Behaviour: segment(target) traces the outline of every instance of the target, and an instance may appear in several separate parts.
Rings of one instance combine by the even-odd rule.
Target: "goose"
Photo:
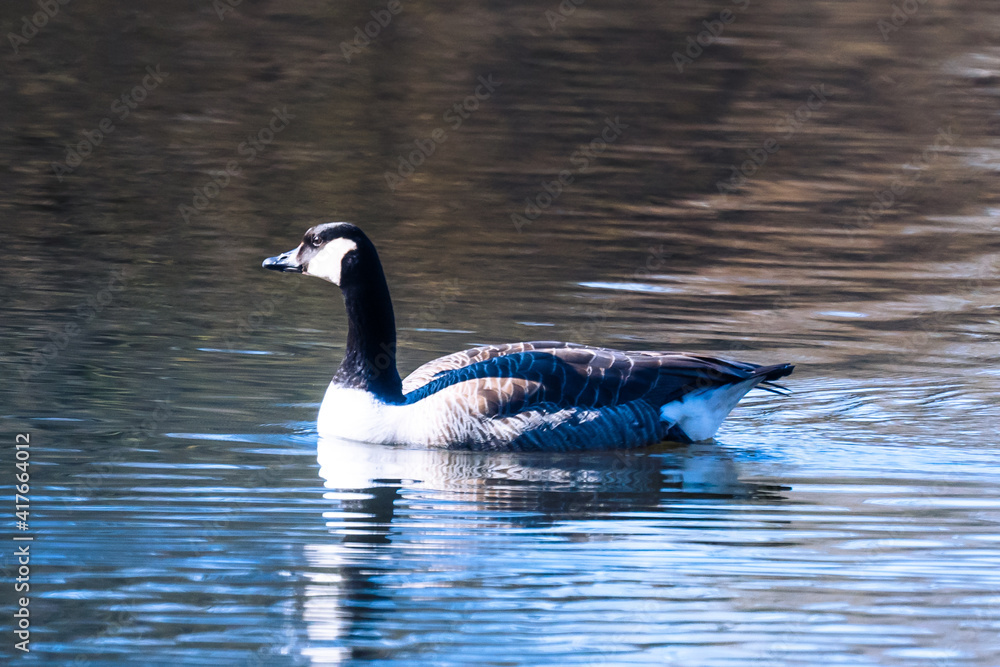
[[[755,386],[781,393],[774,381],[791,373],[794,367],[786,363],[766,366],[683,352],[623,351],[566,342],[540,341],[480,346],[426,362],[401,381],[396,366],[396,330],[389,290],[375,246],[360,228],[347,222],[329,222],[308,229],[298,247],[263,261],[263,268],[318,277],[340,287],[349,321],[345,354],[326,391],[317,418],[318,434],[326,438],[424,448],[525,451],[559,451],[637,448],[668,440],[687,443],[711,439],[732,408]]]

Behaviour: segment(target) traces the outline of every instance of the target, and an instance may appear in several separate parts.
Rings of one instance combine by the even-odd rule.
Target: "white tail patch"
[[[339,286],[341,277],[342,262],[345,255],[349,252],[357,249],[356,242],[346,238],[337,238],[327,243],[310,259],[303,272],[307,275],[318,277],[329,281]]]
[[[687,394],[680,400],[668,403],[660,407],[661,420],[677,425],[694,441],[706,440],[713,437],[723,421],[738,403],[763,378],[753,378],[739,383],[697,390]]]

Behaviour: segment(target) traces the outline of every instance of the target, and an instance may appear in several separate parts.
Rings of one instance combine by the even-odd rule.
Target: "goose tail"
[[[692,391],[661,406],[659,411],[661,420],[668,425],[667,438],[683,442],[701,441],[713,437],[722,422],[743,396],[756,387],[778,394],[789,391],[774,381],[790,374],[794,367],[790,364],[775,365],[745,368],[747,375],[737,381]]]
[[[791,393],[791,390],[774,382],[776,380],[791,374],[794,369],[794,365],[786,363],[767,366],[762,366],[754,370],[753,377],[764,377],[756,387],[778,395],[787,395]]]

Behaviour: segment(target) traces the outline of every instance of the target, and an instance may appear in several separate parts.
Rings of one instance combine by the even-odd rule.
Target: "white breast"
[[[475,420],[468,411],[456,410],[454,406],[445,406],[436,395],[413,404],[396,405],[384,403],[368,392],[358,389],[347,388],[331,383],[326,391],[317,421],[318,434],[325,437],[342,438],[369,443],[396,444],[425,447],[442,446],[450,431],[470,427]]]
[[[358,441],[380,443],[391,443],[396,441],[396,417],[393,413],[393,408],[398,410],[401,406],[390,406],[383,403],[366,391],[338,386],[332,383],[328,387],[321,406],[317,421],[317,427],[320,435],[345,438]]]

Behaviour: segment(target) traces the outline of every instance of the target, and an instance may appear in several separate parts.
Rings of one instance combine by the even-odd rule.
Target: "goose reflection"
[[[625,511],[655,507],[663,497],[673,495],[689,498],[748,498],[772,496],[781,488],[740,481],[734,463],[724,449],[714,442],[626,451],[550,453],[542,452],[515,452],[493,453],[431,449],[396,448],[338,439],[322,438],[318,444],[319,473],[326,488],[347,493],[386,487],[431,493],[440,499],[473,502],[495,510],[532,509],[548,520],[564,519],[566,506],[588,517],[593,510]],[[370,502],[359,500],[359,509],[370,508]]]
[[[321,664],[386,657],[381,651],[408,633],[399,617],[417,613],[413,589],[449,585],[446,580],[435,585],[433,572],[453,572],[466,559],[487,557],[467,552],[482,549],[484,533],[496,535],[502,547],[511,531],[538,531],[541,539],[555,539],[549,532],[558,530],[558,539],[590,539],[587,532],[574,527],[606,520],[648,519],[653,512],[662,515],[666,503],[674,514],[690,504],[690,512],[703,512],[706,499],[777,502],[783,500],[781,487],[740,481],[735,464],[722,447],[714,443],[613,452],[571,453],[495,453],[397,448],[327,438],[319,441],[318,462],[331,508],[323,513],[328,530],[340,538],[305,546],[308,567],[304,614],[310,631],[309,657]]]

